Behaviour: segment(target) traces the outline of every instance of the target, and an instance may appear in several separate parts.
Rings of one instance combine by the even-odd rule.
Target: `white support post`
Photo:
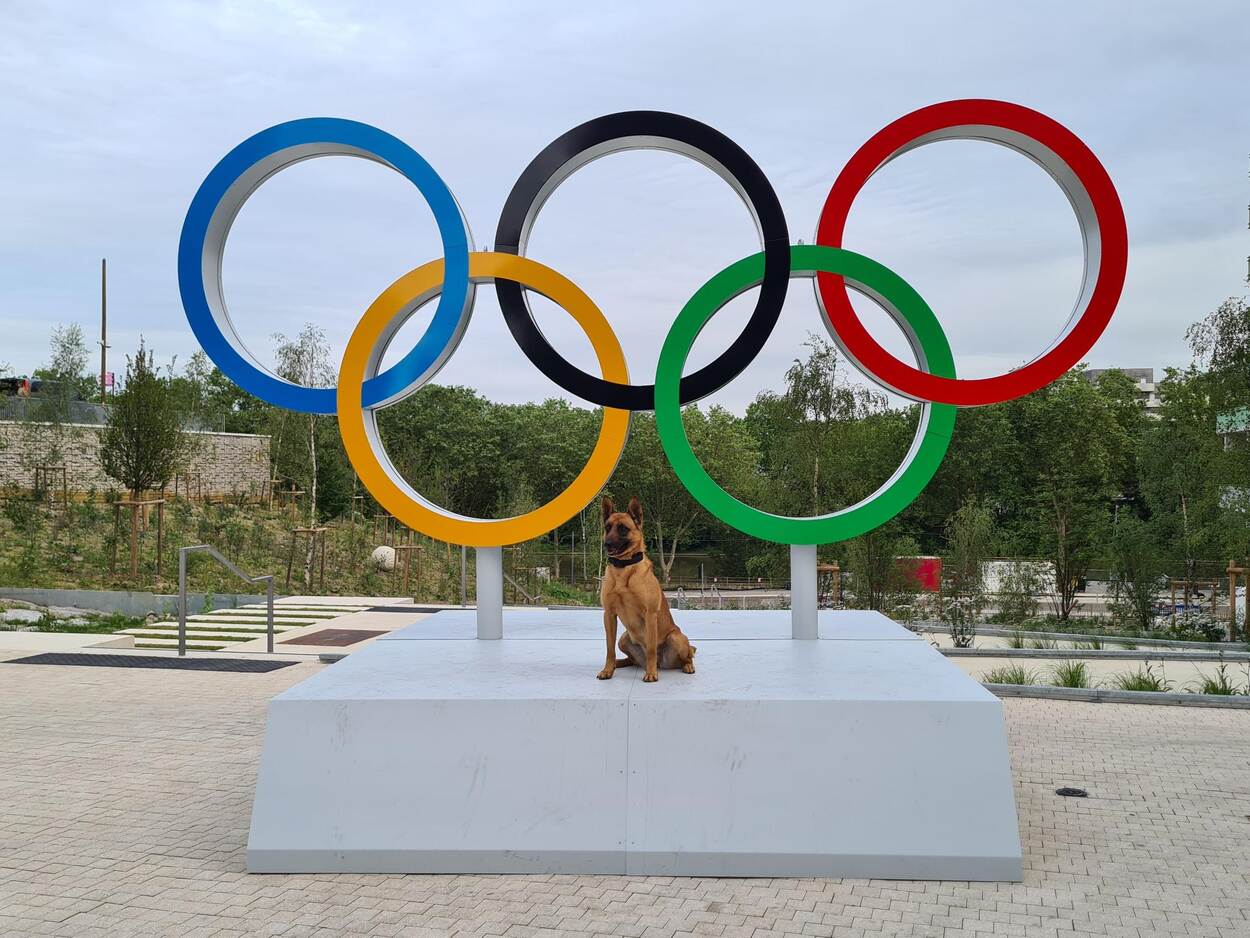
[[[478,547],[476,551],[476,602],[477,636],[479,640],[497,640],[503,637],[502,609],[503,605],[503,568],[501,547]]]
[[[792,639],[814,640],[819,638],[817,590],[817,550],[815,545],[796,545],[791,545],[791,583]]]

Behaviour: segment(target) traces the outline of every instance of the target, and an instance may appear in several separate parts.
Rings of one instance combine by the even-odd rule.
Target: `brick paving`
[[[0,936],[124,936],[502,936],[611,935],[657,938],[664,936],[983,936],[1250,937],[1250,712],[1012,700],[1006,706],[1025,854],[1025,882],[1018,884],[923,883],[821,879],[757,880],[550,876],[247,875],[244,871],[246,834],[267,698],[321,667],[308,662],[267,675],[0,665]],[[1059,799],[1052,790],[1069,783],[1090,789],[1090,799]]]

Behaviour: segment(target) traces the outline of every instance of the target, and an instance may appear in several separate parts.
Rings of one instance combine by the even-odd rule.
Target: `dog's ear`
[[[616,510],[613,500],[609,496],[604,496],[602,500],[602,518],[605,522]]]
[[[643,509],[637,497],[632,497],[628,505],[628,513],[638,526],[642,526],[643,514]]]

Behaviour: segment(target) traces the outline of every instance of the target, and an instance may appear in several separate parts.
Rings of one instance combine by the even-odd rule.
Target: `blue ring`
[[[432,210],[442,241],[445,264],[443,289],[430,325],[412,350],[390,368],[363,383],[363,405],[369,407],[397,397],[434,372],[462,335],[470,298],[469,263],[469,236],[461,211],[447,185],[417,152],[390,134],[366,124],[337,118],[307,118],[280,124],[257,133],[234,148],[210,171],[191,202],[181,233],[178,258],[179,289],[187,318],[202,347],[223,373],[248,392],[277,406],[308,413],[331,414],[336,412],[335,388],[310,388],[291,384],[257,367],[240,353],[219,327],[205,291],[203,268],[209,228],[222,200],[236,181],[261,161],[289,149],[321,144],[343,147],[375,159],[396,170],[416,186]],[[224,250],[224,233],[217,250]]]

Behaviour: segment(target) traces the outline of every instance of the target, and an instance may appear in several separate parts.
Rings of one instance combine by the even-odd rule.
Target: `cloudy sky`
[[[1131,238],[1129,278],[1118,314],[1087,359],[1095,366],[1166,366],[1186,363],[1185,327],[1242,287],[1248,253],[1250,20],[1238,2],[1036,4],[896,4],[790,3],[461,4],[272,2],[75,4],[0,0],[0,310],[0,360],[25,373],[45,361],[50,327],[77,320],[97,339],[99,258],[110,259],[110,335],[117,371],[142,334],[160,357],[184,361],[197,346],[180,309],[175,270],[176,245],[187,204],[206,173],[237,142],[271,124],[302,116],[345,116],[384,127],[422,153],[450,185],[465,211],[479,246],[491,243],[501,204],[524,165],[553,138],[583,120],[626,108],[669,109],[708,122],[734,139],[756,159],[777,189],[794,239],[811,240],[820,207],[838,170],[862,142],[892,119],[925,104],[958,97],[998,97],[1043,110],[1082,137],[1107,167],[1124,201]],[[894,268],[923,294],[945,325],[962,376],[985,376],[1018,365],[1049,344],[1068,318],[1081,273],[1081,242],[1071,210],[1054,182],[1024,157],[988,143],[945,142],[906,154],[872,179],[853,209],[845,244]],[[382,166],[348,157],[304,162],[267,181],[244,208],[231,235],[223,274],[231,312],[251,350],[268,360],[273,336],[314,322],[325,329],[337,358],[361,311],[393,278],[441,253],[430,214],[412,186]],[[629,152],[588,165],[555,193],[536,226],[529,253],[581,285],[614,323],[636,380],[651,380],[667,324],[693,291],[720,268],[759,248],[750,219],[732,191],[714,174],[673,153]],[[483,289],[464,344],[440,376],[502,400],[542,399],[559,391],[528,364],[506,331],[491,289]],[[821,330],[809,285],[795,282],[779,327],[754,364],[712,400],[740,409],[763,387],[778,387],[808,333]],[[594,367],[586,340],[556,307],[535,303],[543,330],[574,362]],[[713,358],[740,327],[753,303],[745,296],[721,313],[695,346],[693,366]],[[860,303],[878,340],[902,354],[897,328]],[[424,327],[420,313],[396,345]]]

